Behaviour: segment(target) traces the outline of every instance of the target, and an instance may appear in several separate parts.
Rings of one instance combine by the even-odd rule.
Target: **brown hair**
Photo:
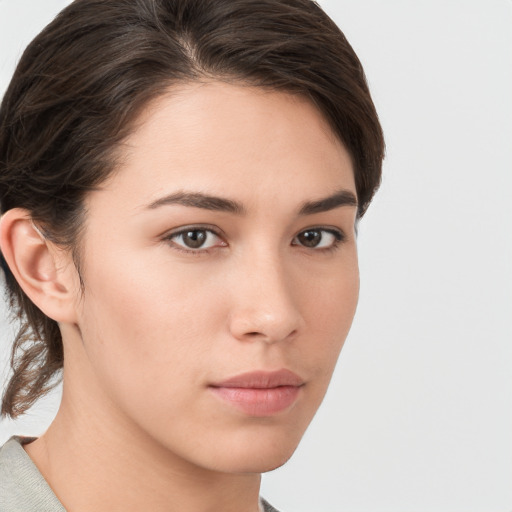
[[[79,243],[85,195],[105,180],[115,167],[114,151],[128,134],[137,115],[146,104],[179,82],[213,79],[236,81],[307,96],[316,104],[347,148],[353,159],[360,217],[364,214],[380,182],[384,143],[381,129],[360,62],[340,30],[315,2],[307,0],[77,0],[66,8],[36,37],[23,54],[0,107],[0,199],[2,213],[14,207],[26,208],[47,239],[72,250],[76,266],[79,270]],[[14,417],[23,413],[55,384],[63,363],[62,339],[57,323],[43,314],[28,298],[15,280],[2,257],[11,309],[21,324],[12,349],[11,363],[14,373],[4,393],[1,413]]]

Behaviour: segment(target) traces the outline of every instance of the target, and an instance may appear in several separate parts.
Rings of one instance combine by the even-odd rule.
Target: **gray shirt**
[[[67,512],[31,459],[22,447],[22,443],[30,441],[34,439],[14,436],[0,448],[0,512]],[[261,502],[264,512],[279,512],[262,498]]]

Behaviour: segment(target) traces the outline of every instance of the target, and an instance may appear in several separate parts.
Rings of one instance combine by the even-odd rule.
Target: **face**
[[[354,315],[358,293],[358,269],[354,226],[356,214],[353,171],[350,157],[315,106],[301,97],[244,86],[214,83],[186,85],[155,101],[142,115],[133,134],[125,141],[120,169],[102,188],[89,194],[82,257],[85,292],[75,306],[85,354],[79,366],[89,368],[94,384],[89,387],[96,403],[132,431],[179,458],[201,468],[232,472],[262,472],[279,466],[291,456],[321,402]],[[74,368],[65,378],[72,381]]]

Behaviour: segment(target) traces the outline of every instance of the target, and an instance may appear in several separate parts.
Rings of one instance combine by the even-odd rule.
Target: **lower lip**
[[[245,414],[253,416],[267,416],[279,413],[291,407],[296,401],[300,392],[300,386],[281,386],[273,388],[243,388],[221,387],[210,387],[213,393],[220,398]]]

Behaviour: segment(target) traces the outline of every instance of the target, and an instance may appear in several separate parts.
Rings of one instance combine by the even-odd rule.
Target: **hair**
[[[2,213],[16,207],[26,209],[46,239],[71,250],[78,272],[80,261],[80,236],[84,218],[84,197],[109,177],[116,168],[116,150],[134,127],[134,123],[143,108],[176,84],[212,79],[246,84],[301,95],[310,99],[323,114],[352,157],[358,201],[358,218],[362,217],[380,183],[384,144],[383,135],[360,61],[341,31],[313,0],[76,0],[61,12],[32,42],[23,53],[0,107],[0,200]],[[61,333],[56,322],[42,313],[24,293],[0,254],[5,276],[11,313],[20,323],[11,354],[12,375],[4,392],[1,413],[13,417],[20,415],[56,384],[64,361]]]

